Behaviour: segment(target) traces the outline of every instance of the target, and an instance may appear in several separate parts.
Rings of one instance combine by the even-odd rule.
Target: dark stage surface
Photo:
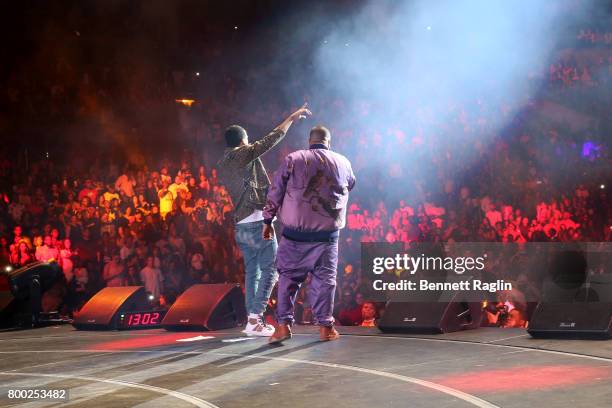
[[[282,346],[267,346],[267,339],[243,337],[238,329],[220,332],[168,332],[161,330],[110,332],[75,331],[70,325],[23,331],[0,332],[0,387],[2,391],[0,406],[143,407],[384,407],[599,407],[612,406],[612,341],[550,340],[532,340],[523,330],[505,329],[482,329],[444,335],[415,337],[380,335],[376,329],[340,328],[343,337],[336,342],[320,343],[313,327],[296,327],[297,334]],[[7,388],[36,388],[50,389],[69,388],[70,400],[64,403],[40,402],[15,403],[6,399]]]

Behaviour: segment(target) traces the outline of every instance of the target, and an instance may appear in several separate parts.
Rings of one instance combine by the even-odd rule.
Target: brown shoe
[[[341,336],[333,326],[320,326],[320,340],[323,341],[329,341],[336,340]]]
[[[269,344],[278,344],[285,340],[290,339],[292,336],[291,329],[289,325],[285,324],[279,324],[276,328],[274,334],[270,337],[269,342]]]

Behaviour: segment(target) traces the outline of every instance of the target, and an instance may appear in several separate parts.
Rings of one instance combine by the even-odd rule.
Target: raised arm
[[[274,129],[276,130],[280,130],[286,133],[290,127],[293,122],[297,120],[304,119],[312,115],[312,112],[307,108],[308,104],[304,103],[299,109],[294,112],[289,116]]]
[[[250,160],[253,160],[259,157],[275,146],[285,135],[294,121],[305,118],[312,115],[311,111],[307,107],[307,103],[304,103],[301,107],[290,115],[267,135],[249,146],[251,150],[251,155]]]

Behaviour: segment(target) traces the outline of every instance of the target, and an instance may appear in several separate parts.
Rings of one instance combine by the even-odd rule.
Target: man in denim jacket
[[[244,332],[250,336],[271,336],[275,329],[264,322],[262,317],[265,310],[273,287],[276,281],[276,270],[274,264],[277,247],[276,239],[262,240],[263,222],[262,211],[270,181],[260,157],[282,140],[292,123],[311,114],[304,104],[301,108],[294,112],[266,136],[249,145],[247,133],[242,127],[235,125],[228,127],[224,134],[227,147],[223,156],[219,163],[220,174],[233,202],[233,217],[235,224],[235,240],[243,256],[245,265],[245,276],[246,306],[248,314],[248,321]]]

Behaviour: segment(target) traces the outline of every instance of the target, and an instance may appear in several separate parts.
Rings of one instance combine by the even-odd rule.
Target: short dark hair
[[[319,141],[329,140],[331,139],[331,135],[330,131],[326,127],[319,125],[318,125],[310,129],[309,137],[312,141],[312,139]]]
[[[224,133],[225,140],[228,147],[235,147],[239,146],[243,139],[247,137],[247,133],[245,129],[240,126],[236,125],[232,125],[227,128]]]

